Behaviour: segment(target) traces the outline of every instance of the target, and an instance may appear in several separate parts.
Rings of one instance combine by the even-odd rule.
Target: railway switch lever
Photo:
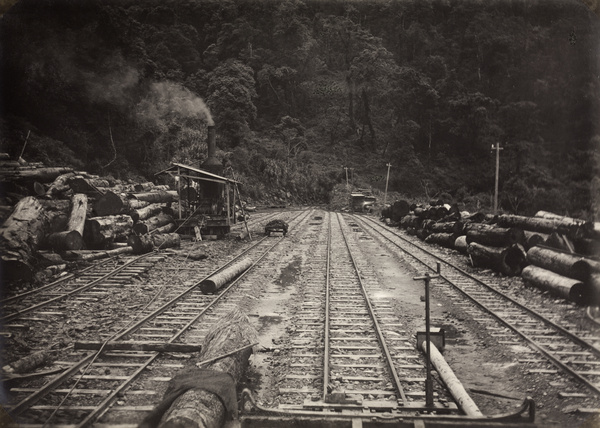
[[[439,263],[437,263],[437,274],[433,275],[427,273],[420,276],[413,277],[413,280],[424,280],[425,284],[425,310],[426,332],[426,354],[427,352],[426,361],[426,407],[433,407],[433,380],[431,376],[431,345],[430,341],[431,337],[430,312],[430,294],[429,292],[431,279],[441,277],[441,267]]]

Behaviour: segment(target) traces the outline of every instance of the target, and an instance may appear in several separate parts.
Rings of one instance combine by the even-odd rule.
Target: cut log
[[[33,278],[35,258],[34,254],[38,249],[46,233],[48,225],[48,220],[43,207],[34,197],[25,197],[19,201],[11,215],[0,228],[0,245],[2,265],[2,274],[7,281],[19,279],[29,281]]]
[[[46,191],[46,195],[55,197],[56,196],[66,192],[71,189],[67,181],[75,175],[71,172],[72,173],[63,174],[59,176],[51,183],[49,187]]]
[[[135,193],[130,195],[131,197],[141,201],[146,201],[152,203],[167,203],[176,201],[178,198],[177,191],[170,191],[160,190],[158,191],[139,193]]]
[[[67,251],[61,255],[65,260],[76,261],[91,261],[111,257],[122,254],[129,254],[133,252],[133,249],[129,246],[115,249],[103,251],[82,250],[74,251]]]
[[[141,183],[135,184],[134,188],[136,192],[148,192],[158,190],[169,190],[169,186],[167,185],[157,185],[151,182],[144,182],[146,183]]]
[[[111,350],[128,351],[157,352],[173,352],[186,353],[199,352],[202,350],[202,346],[198,344],[176,343],[154,342],[133,342],[129,341],[125,342],[114,341],[104,342],[82,341],[76,341],[74,344],[74,349],[98,350],[101,349],[105,351]]]
[[[471,258],[474,267],[487,267],[508,276],[515,276],[521,273],[522,267],[526,260],[526,254],[522,248],[518,245],[513,245],[509,247],[503,248],[485,246],[477,243],[470,243],[467,251]]]
[[[118,215],[114,216],[98,217],[91,218],[85,222],[84,240],[89,249],[104,249],[114,240],[126,238],[131,232],[133,225],[133,221],[131,217],[127,215]]]
[[[400,227],[406,229],[410,227],[417,229],[421,228],[421,226],[423,219],[415,215],[409,215],[403,217],[400,222]]]
[[[96,201],[94,205],[94,211],[96,215],[100,217],[122,214],[126,214],[130,211],[130,207],[128,201],[124,195],[121,195],[107,189]]]
[[[236,386],[241,380],[248,364],[248,360],[252,352],[250,347],[229,356],[217,360],[205,366],[205,370],[197,370],[199,387],[190,389],[178,397],[163,416],[159,426],[163,428],[183,427],[196,428],[211,428],[222,427],[226,420],[228,412],[232,417],[237,417],[237,409]],[[251,344],[257,342],[257,332],[243,313],[236,307],[217,322],[207,335],[203,344],[200,359],[202,361],[214,359]],[[212,374],[217,376],[220,372],[233,381],[225,396],[219,396],[213,387],[202,381],[201,377]],[[194,372],[181,374],[187,377],[195,373]]]
[[[54,251],[75,250],[79,250],[83,248],[83,234],[87,210],[87,204],[88,200],[86,194],[74,194],[71,200],[71,213],[65,231],[53,233],[48,236],[48,242]]]
[[[556,232],[552,232],[548,237],[544,243],[544,245],[550,247],[561,250],[569,252],[573,252],[574,248],[570,240],[565,236]]]
[[[145,207],[151,204],[150,203],[150,202],[138,200],[137,199],[129,198],[128,200],[128,204],[131,210],[137,210]]]
[[[591,268],[584,258],[582,257],[561,252],[545,247],[536,246],[530,249],[527,253],[527,259],[530,264],[534,265],[564,276],[582,281],[588,281],[591,273]]]
[[[250,259],[245,258],[223,270],[202,281],[199,285],[201,290],[204,294],[213,293],[220,289],[224,285],[251,267],[253,263]]]
[[[524,244],[525,240],[525,235],[523,230],[514,227],[508,228],[503,228],[490,225],[478,224],[472,224],[465,225],[467,240],[468,243],[475,242],[486,246],[505,247],[515,244]]]
[[[150,232],[149,233],[153,235],[156,234],[168,234],[175,231],[177,227],[175,223],[171,223],[166,225],[159,227],[155,229]]]
[[[527,250],[538,245],[543,245],[546,241],[548,239],[549,235],[542,233],[538,232],[524,231],[525,239],[525,243],[524,245]]]
[[[580,304],[584,303],[588,294],[584,285],[581,281],[563,276],[548,270],[536,266],[530,265],[523,269],[522,278],[529,284],[541,289],[548,291],[553,294]]]
[[[43,167],[45,168],[25,169],[20,169],[12,171],[8,171],[2,174],[2,180],[7,181],[37,181],[41,183],[49,183],[55,180],[58,176],[74,171],[70,168],[58,167]]]
[[[466,235],[462,235],[455,239],[454,248],[458,251],[464,254],[467,254],[468,244],[466,239]]]
[[[165,234],[147,235],[139,235],[133,234],[128,237],[127,244],[131,246],[134,254],[144,254],[154,250],[154,249],[175,248],[179,248],[181,239],[179,234],[175,233],[163,233]]]
[[[173,218],[169,215],[163,212],[162,212],[157,215],[149,218],[143,222],[139,222],[133,226],[133,232],[141,235],[146,234],[153,230],[157,228],[174,222]]]
[[[457,235],[453,233],[433,233],[424,238],[425,242],[432,244],[436,244],[448,248],[454,248],[455,240],[456,242]]]
[[[433,233],[450,233],[454,234],[459,235],[463,232],[464,224],[458,220],[453,222],[434,222],[429,225],[428,229]]]
[[[137,218],[136,222],[139,221],[145,220],[151,217],[155,216],[163,211],[163,205],[157,204],[150,204],[143,208],[132,210],[132,218],[138,217]]]
[[[591,275],[586,292],[586,295],[589,305],[600,305],[600,274],[595,273]]]
[[[593,232],[593,223],[588,223],[574,224],[573,222],[557,219],[552,219],[537,217],[529,217],[513,215],[501,215],[498,219],[498,224],[502,227],[517,227],[526,230],[545,233],[549,234],[555,232],[566,235],[571,238],[581,238],[590,237]]]
[[[106,180],[97,178],[85,178],[81,176],[72,176],[68,181],[69,187],[76,193],[82,193],[89,194],[100,193],[100,194],[104,193],[105,189],[111,186],[110,182]]]
[[[54,250],[60,252],[68,250],[79,250],[83,248],[83,239],[79,232],[66,230],[67,231],[56,232],[48,235],[47,240],[48,246]]]
[[[408,202],[404,200],[400,200],[394,202],[391,207],[390,217],[393,221],[397,222],[401,220],[401,218],[409,214],[410,209]]]
[[[3,367],[3,371],[10,374],[17,373],[25,373],[33,371],[37,368],[42,366],[48,363],[51,359],[55,351],[51,350],[45,350],[41,351],[35,352],[27,356],[13,362]]]

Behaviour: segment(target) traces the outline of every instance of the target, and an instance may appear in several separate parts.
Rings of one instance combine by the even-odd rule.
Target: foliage
[[[25,158],[75,165],[120,177],[136,171],[149,177],[173,160],[198,165],[206,154],[206,127],[214,119],[220,156],[245,181],[245,191],[257,200],[270,197],[324,202],[334,185],[345,182],[344,167],[350,168],[354,184],[383,190],[388,162],[392,164],[388,190],[423,198],[445,193],[488,209],[495,174],[491,144],[502,144],[500,175],[501,209],[522,213],[543,209],[587,215],[598,214],[598,106],[600,98],[596,53],[600,26],[596,17],[575,0],[519,1],[495,0],[484,2],[422,0],[353,2],[309,0],[204,0],[198,1],[160,0],[134,1],[20,0],[0,20],[3,150],[18,151],[28,130],[32,131]],[[116,154],[116,161],[104,168]]]

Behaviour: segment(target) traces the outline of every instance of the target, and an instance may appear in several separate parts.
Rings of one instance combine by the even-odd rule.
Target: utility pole
[[[383,205],[385,209],[387,198],[388,184],[389,180],[390,170],[391,165],[392,164],[388,163],[385,165],[388,167],[387,172],[386,183],[384,196],[384,200]]]
[[[342,167],[345,169],[346,181],[346,189],[348,192],[349,188],[348,173],[348,167],[344,167],[346,166]]]
[[[494,206],[494,212],[495,216],[497,214],[498,206],[498,198],[499,176],[499,162],[500,150],[504,149],[500,147],[500,143],[495,144],[497,145],[492,145],[491,149],[496,151],[496,158],[495,179],[495,183]]]

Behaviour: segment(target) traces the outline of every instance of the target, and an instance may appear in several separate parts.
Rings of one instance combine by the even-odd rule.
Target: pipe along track
[[[441,277],[435,281],[437,287],[442,287],[449,292],[448,285],[460,293],[457,300],[464,301],[464,296],[484,313],[493,318],[474,318],[483,323],[492,331],[496,321],[509,330],[509,334],[495,335],[506,338],[500,343],[510,346],[526,344],[538,352],[548,360],[531,358],[520,361],[535,366],[542,365],[549,361],[562,372],[594,393],[600,396],[600,350],[598,346],[600,338],[593,336],[581,336],[560,325],[561,320],[547,308],[538,307],[534,309],[510,296],[508,290],[504,291],[500,290],[500,284],[491,285],[489,280],[483,280],[472,275],[429,250],[402,236],[368,217],[354,215],[350,217],[362,226],[365,233],[377,237],[406,254],[410,255],[420,268],[424,266],[433,271],[437,270],[437,263],[441,263]],[[533,368],[529,372],[555,374],[558,370],[538,369]]]
[[[53,377],[47,376],[14,380],[9,391],[13,404],[4,407],[17,423],[34,425],[67,422],[79,427],[89,426],[105,414],[105,419],[113,423],[121,422],[125,412],[141,415],[137,422],[153,407],[147,402],[155,402],[161,398],[158,389],[147,386],[157,382],[165,389],[168,378],[152,375],[153,368],[159,367],[161,374],[185,367],[175,357],[162,362],[158,360],[161,354],[157,352],[109,350],[95,352],[78,351],[62,352],[60,361],[54,361],[48,372],[60,370],[60,374]],[[252,242],[250,246],[223,265],[191,285],[178,286],[165,283],[163,295],[143,310],[138,321],[133,320],[127,328],[114,331],[107,329],[100,334],[106,342],[125,343],[129,341],[160,341],[164,343],[199,342],[205,333],[208,325],[219,317],[215,308],[221,308],[221,315],[225,314],[226,305],[219,305],[222,299],[230,293],[243,278],[256,270],[256,266],[286,238],[264,238]],[[201,282],[244,258],[252,259],[252,266],[232,282],[213,295],[205,295],[198,289]],[[293,235],[310,216],[309,212],[296,212],[290,221],[288,236]],[[125,395],[140,405],[126,406],[122,399]]]

